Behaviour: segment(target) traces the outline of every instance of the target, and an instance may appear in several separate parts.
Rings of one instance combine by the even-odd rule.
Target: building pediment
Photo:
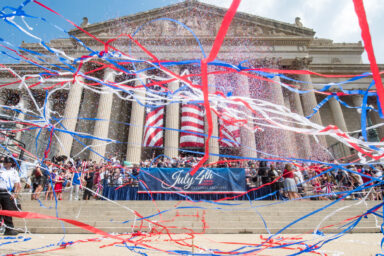
[[[84,29],[99,37],[113,38],[121,34],[134,34],[138,37],[191,37],[193,34],[175,20],[188,26],[198,37],[214,37],[217,33],[226,12],[226,9],[191,0],[180,3],[164,7],[99,23],[84,26]],[[300,26],[302,24],[290,24],[249,14],[238,12],[235,16],[228,31],[227,36],[232,37],[312,37],[315,33],[313,30]],[[71,34],[80,37],[86,36],[83,32],[77,29],[71,31]],[[168,20],[171,19],[176,21]]]

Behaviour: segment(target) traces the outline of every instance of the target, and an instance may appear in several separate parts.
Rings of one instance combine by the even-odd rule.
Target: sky
[[[361,40],[361,33],[352,0],[242,0],[239,11],[290,23],[294,23],[295,17],[301,17],[301,21],[305,27],[312,28],[316,33],[315,37],[331,39],[335,42],[357,42]],[[84,16],[88,17],[90,23],[94,23],[153,9],[180,2],[182,0],[39,0],[44,4],[56,11],[66,18],[80,25]],[[74,27],[61,17],[50,12],[35,3],[31,2],[24,9],[27,14],[37,17],[43,17],[47,22],[34,18],[27,18],[26,22],[31,29],[27,32],[32,34],[29,36],[0,19],[0,41],[4,40],[14,49],[18,47],[22,41],[29,42],[38,42],[34,34],[46,41],[56,38],[67,38],[66,34],[54,27],[57,26],[67,31]],[[384,0],[364,0],[377,62],[384,65],[384,35],[382,31],[384,24]],[[25,0],[0,0],[0,9],[6,14],[11,12],[8,7],[16,7]],[[232,0],[199,0],[203,2],[228,8]],[[0,63],[8,63],[17,61],[0,53]],[[362,62],[368,63],[365,53]],[[24,22],[20,19],[15,19],[20,25]],[[1,47],[0,52],[5,50]]]

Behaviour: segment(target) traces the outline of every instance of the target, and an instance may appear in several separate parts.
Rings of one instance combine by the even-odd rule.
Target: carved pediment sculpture
[[[259,36],[264,34],[264,33],[263,29],[259,26],[254,24],[250,24],[240,23],[235,25],[236,27],[236,36]]]
[[[313,60],[313,57],[304,57],[302,58],[296,57],[292,62],[291,66],[293,70],[294,69],[302,70],[304,69],[308,69],[308,67]]]
[[[206,19],[202,20],[199,17],[195,16],[190,16],[186,15],[181,17],[180,16],[179,21],[180,21],[191,29],[192,29],[195,34],[200,35],[207,35],[211,34],[210,24],[210,20]],[[178,30],[179,34],[189,34],[189,33],[186,29],[181,26],[179,27],[182,28]]]
[[[210,35],[214,36],[219,29],[225,13],[222,8],[217,7],[196,1],[188,1],[156,9],[103,22],[89,25],[87,21],[83,22],[89,32],[97,34],[114,27],[119,27],[122,32],[126,26],[135,27],[134,24],[139,26],[148,21],[160,18],[172,18],[184,23],[193,30],[195,34],[205,36]],[[228,31],[228,35],[247,36],[259,36],[263,35],[270,36],[282,36],[286,35],[299,36],[314,36],[314,30],[303,27],[300,19],[296,19],[295,24],[290,24],[253,15],[237,12]],[[148,36],[171,35],[187,35],[190,33],[180,26],[165,20],[162,20],[145,25],[145,32]],[[70,32],[75,35],[84,34],[79,30],[74,30]]]
[[[282,36],[287,35],[285,33],[280,31],[275,31],[277,30],[273,29],[269,31],[269,35],[274,36]]]

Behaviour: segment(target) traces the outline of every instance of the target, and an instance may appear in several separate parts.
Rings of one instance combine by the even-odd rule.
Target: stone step
[[[156,230],[169,229],[189,230],[190,229],[196,232],[201,232],[204,226],[202,223],[191,223],[187,225],[184,223],[174,223],[166,225],[165,224],[153,225],[155,224],[149,225],[148,224],[142,225],[140,223],[136,223],[136,225],[130,225],[126,224],[122,225],[117,225],[114,223],[89,223],[94,227],[101,230],[105,230],[107,228],[123,229],[128,230],[124,232],[131,232],[132,229],[137,230],[137,229],[148,230],[155,228]],[[299,224],[287,227],[288,223],[281,224],[275,223],[269,224],[266,228],[263,224],[255,225],[220,225],[213,223],[211,223],[205,226],[207,230],[216,229],[237,229],[241,230],[252,229],[263,229],[265,234],[267,231],[267,229],[276,229],[280,230],[286,228],[286,226],[288,230],[295,229],[301,229],[306,231],[302,233],[312,232],[318,225]],[[45,225],[33,225],[29,224],[27,227],[33,233],[32,229],[36,230],[42,228],[48,227],[53,228],[57,228],[58,233],[64,233],[67,229],[80,228],[67,224],[61,225],[57,224]],[[360,228],[366,228],[379,229],[372,223],[361,223],[357,226]],[[324,226],[320,226],[319,228],[323,228],[323,232],[327,232],[331,229],[335,229],[339,226],[324,228]],[[26,226],[20,225],[16,225],[16,227],[24,229]],[[339,232],[343,229],[339,229],[338,228]]]
[[[303,216],[296,215],[298,216],[285,216],[284,219],[278,219],[273,216],[267,216],[262,219],[257,216],[251,216],[243,218],[238,218],[235,216],[231,218],[228,216],[224,218],[212,216],[203,218],[206,223],[236,223],[253,224],[264,223],[263,220],[267,223],[279,222],[284,223],[289,223],[293,221],[297,220]],[[71,219],[82,222],[89,223],[100,221],[119,223],[127,222],[128,223],[133,223],[135,220],[134,218],[126,218],[119,216],[107,217],[99,216],[90,216],[92,217],[83,216],[78,218],[74,217],[73,218],[66,216],[67,219]],[[202,217],[196,218],[197,217],[181,216],[171,218],[150,218],[142,221],[147,222],[153,221],[165,223],[184,222],[195,222],[199,223],[202,222]],[[341,222],[351,217],[346,215],[338,215],[327,218],[323,223],[331,224]],[[311,216],[300,221],[300,222],[319,223],[324,219],[316,216]],[[58,222],[55,220],[50,220],[28,219],[26,223],[45,223]],[[363,219],[363,221],[370,221],[374,222],[377,218],[373,216],[369,216],[367,219]],[[15,218],[15,223],[23,223],[25,220]],[[136,223],[141,221],[140,219],[136,219]]]
[[[205,214],[205,215],[236,216],[240,217],[247,216],[256,216],[260,215],[265,216],[284,216],[303,215],[311,213],[318,209],[308,209],[304,211],[294,210],[289,210],[285,209],[280,211],[257,211],[259,212],[251,211],[245,211],[233,209],[232,211],[223,211],[211,209],[189,209],[177,210],[169,209],[158,211],[155,209],[136,209],[137,214],[144,216],[157,215],[169,216],[178,215],[194,215],[198,214],[201,215]],[[135,212],[130,211],[123,209],[104,209],[100,208],[90,209],[69,209],[59,208],[57,210],[58,214],[75,215],[88,215],[90,216],[104,214],[102,215],[125,216],[136,216]],[[348,215],[350,216],[364,213],[368,209],[347,209],[349,210],[338,211],[336,215]],[[56,209],[34,209],[23,207],[21,210],[31,212],[37,212],[43,214],[56,215]],[[337,210],[324,210],[313,213],[318,216],[327,215]]]
[[[109,230],[106,232],[118,232],[116,230],[131,230],[123,232],[131,232],[133,228],[135,230],[139,229],[148,231],[152,228],[156,228],[158,230],[163,228],[176,230],[187,230],[191,229],[195,232],[201,232],[204,226],[202,222],[188,222],[156,223],[141,222],[131,223],[125,223],[125,224],[107,221],[95,221],[93,222],[85,222],[86,224],[102,230]],[[48,221],[32,222],[27,221],[26,226],[32,232],[44,233],[44,228],[56,228],[58,233],[63,233],[69,230],[82,229],[67,223],[61,223],[57,221],[47,220]],[[206,233],[210,233],[210,230],[215,229],[236,229],[240,230],[257,229],[263,229],[265,234],[267,231],[263,223],[232,222],[224,223],[217,222],[207,223],[206,228],[207,228]],[[310,232],[317,227],[317,223],[306,221],[302,221],[286,228],[290,230],[298,229],[305,230],[305,233]],[[289,222],[272,222],[267,224],[267,229],[277,229],[279,230],[284,228],[291,223]],[[358,228],[369,228],[374,230],[378,229],[375,221],[363,221],[359,223]],[[326,222],[319,228],[335,224],[335,226],[325,229],[324,232],[335,229],[345,223],[338,223]],[[25,226],[24,222],[15,222],[15,226],[19,228],[24,228]]]
[[[253,214],[268,214],[280,216],[282,212],[283,213],[294,213],[292,212],[308,213],[316,211],[317,215],[322,213],[338,211],[338,213],[362,213],[368,210],[367,208],[350,208],[343,210],[338,209],[340,208],[328,209],[310,208],[304,209],[284,208],[284,210],[278,210],[274,209],[269,210],[265,209],[261,210],[251,210],[239,209],[235,208],[226,210],[197,208],[182,209],[166,208],[159,208],[161,209],[146,207],[148,208],[132,208],[130,209],[106,207],[94,207],[93,209],[89,208],[77,207],[58,207],[57,212],[74,213],[78,214],[78,212],[82,213],[83,212],[89,214],[95,214],[95,211],[99,212],[115,214],[132,214],[135,212],[149,214],[162,213],[160,214],[175,213],[189,213],[204,212],[208,213],[213,212],[223,214],[230,214],[235,212],[240,215]],[[45,209],[47,208],[28,207],[22,206],[21,211],[38,212],[56,212],[56,208]]]
[[[224,207],[228,206],[232,207],[235,205],[251,206],[250,205],[249,201],[227,201],[215,203],[202,202],[194,203],[186,201],[154,201],[156,202],[148,201],[106,201],[102,200],[76,201],[63,200],[58,202],[58,204],[67,206],[70,205],[80,205],[84,206],[89,205],[89,206],[102,205],[112,205],[135,206],[169,206],[189,206],[198,205],[203,207],[207,206]],[[313,206],[319,207],[327,205],[334,201],[306,201],[302,200],[294,201],[261,201],[252,201],[252,206],[255,207],[261,206],[265,206],[269,208],[274,207],[280,207],[284,204],[284,207],[291,206],[302,208]],[[338,202],[331,207],[337,208],[341,206],[351,205],[358,202],[358,200],[345,200]],[[41,204],[37,201],[32,201],[27,199],[23,201],[23,205],[38,205]],[[56,201],[49,201],[41,200],[41,203],[48,206],[54,206]],[[368,201],[364,202],[370,207],[370,205],[375,205],[380,203],[380,201]]]
[[[180,220],[182,219],[189,220],[205,218],[209,222],[219,219],[221,221],[248,221],[252,222],[254,221],[258,222],[263,220],[268,221],[283,219],[292,221],[300,218],[304,216],[304,213],[297,212],[273,214],[264,213],[264,214],[247,213],[248,214],[206,212],[205,214],[201,212],[179,213],[177,214],[173,212],[160,214],[152,213],[146,213],[140,212],[141,216],[146,219],[155,220],[169,220],[176,219]],[[93,212],[94,213],[81,212],[77,213],[59,212],[58,216],[62,218],[82,220],[104,220],[125,221],[139,219],[141,218],[131,213],[118,213],[98,211],[97,213]],[[331,212],[318,213],[306,217],[306,219],[316,220],[320,221],[324,219],[328,221],[335,220],[341,221],[361,214],[363,212],[359,211],[360,212],[347,212],[334,214],[330,216]],[[35,211],[39,213],[50,216],[56,216],[56,212],[51,212]],[[373,216],[369,216],[369,218],[374,218]]]
[[[323,208],[327,210],[334,210],[346,207],[346,210],[351,209],[368,209],[373,207],[379,203],[366,205],[341,205],[325,207],[327,205],[312,205],[297,207],[294,205],[280,205],[279,207],[275,206],[268,207],[268,206],[263,207],[242,205],[234,205],[223,207],[219,207],[212,205],[204,205],[200,204],[190,205],[153,205],[149,203],[145,205],[120,205],[108,204],[107,201],[104,205],[100,204],[80,204],[82,203],[74,204],[58,204],[57,207],[59,209],[78,209],[91,210],[101,208],[99,209],[125,210],[129,211],[130,210],[148,209],[161,210],[176,209],[180,210],[195,209],[213,209],[221,211],[230,211],[234,209],[241,211],[247,211],[254,212],[259,211],[261,212],[266,211],[270,212],[279,211],[282,207],[286,210],[292,210],[296,211],[300,210],[314,210]],[[30,204],[22,203],[22,209],[56,209],[55,204]]]
[[[266,213],[261,215],[253,213],[240,215],[224,213],[226,214],[210,212],[203,213],[201,212],[195,213],[177,213],[179,214],[171,213],[162,214],[150,213],[144,213],[140,212],[137,216],[135,214],[107,213],[101,211],[97,213],[89,213],[83,212],[77,213],[59,212],[58,215],[54,212],[42,212],[36,211],[37,213],[49,216],[72,219],[85,219],[96,220],[100,219],[107,220],[124,221],[138,219],[165,220],[178,219],[200,219],[204,217],[207,221],[217,220],[218,219],[222,221],[237,221],[246,220],[250,221],[254,220],[258,221],[263,219],[267,221],[270,220],[283,219],[294,220],[306,216],[306,213],[300,213],[294,212],[290,213],[270,214]],[[351,212],[331,215],[331,212],[327,212],[323,213],[319,213],[304,217],[307,219],[315,219],[320,220],[324,219],[333,220],[342,220],[361,215],[363,212]]]
[[[105,231],[118,233],[131,232],[142,227],[142,231],[150,231],[151,227],[159,230],[164,229],[156,224],[148,224],[152,221],[166,227],[171,233],[201,232],[217,234],[222,233],[266,233],[267,231],[259,214],[261,214],[271,232],[276,232],[285,227],[293,221],[298,219],[309,213],[327,205],[332,201],[315,201],[286,202],[278,204],[274,201],[257,201],[252,205],[258,207],[249,209],[249,203],[242,203],[237,205],[239,201],[227,202],[231,205],[214,205],[206,203],[197,203],[169,201],[163,201],[154,203],[150,201],[119,201],[119,206],[110,202],[92,200],[94,201],[59,201],[57,210],[59,217],[76,220],[90,225]],[[380,202],[366,202],[368,205],[355,205],[357,201],[343,201],[298,222],[290,227],[284,232],[289,233],[302,233],[311,232],[324,218],[338,210],[338,212],[329,217],[323,222],[322,226],[336,225],[329,228],[325,232],[341,232],[337,227],[344,224],[344,220],[364,213],[367,209],[376,205]],[[29,219],[25,220],[14,218],[15,226],[20,228],[26,225],[31,233],[64,233],[63,225],[66,233],[89,233],[87,231],[69,224],[50,219],[49,220]],[[27,201],[22,204],[23,210],[52,216],[56,216],[56,208],[45,208],[55,206],[55,201],[43,202],[43,207],[36,201]],[[370,232],[378,232],[375,217],[371,216],[361,221],[354,232],[366,230]],[[135,214],[122,207],[127,207],[135,210],[141,215],[149,219],[134,222]],[[206,230],[203,230],[203,217],[206,224]],[[351,206],[341,211],[340,207]],[[185,207],[177,210],[173,207]],[[211,209],[216,206],[223,209]],[[164,211],[160,216],[157,211]],[[210,209],[200,209],[208,206]],[[128,220],[128,223],[121,223]]]
[[[247,229],[239,228],[209,228],[204,231],[204,233],[211,234],[265,234],[266,232],[265,228],[252,228],[245,228]],[[30,227],[28,231],[32,233],[51,234],[63,234],[63,230],[61,228],[53,227]],[[268,230],[272,234],[279,232],[283,234],[300,234],[307,233],[310,231],[306,228],[292,228],[281,231],[281,229],[277,228],[272,228]],[[167,232],[172,234],[189,233],[184,229],[175,228],[171,228],[164,230],[156,229],[156,231],[144,228],[140,232],[152,232],[156,233],[160,232],[166,234]],[[128,228],[120,227],[105,227],[101,230],[108,233],[116,234],[131,233],[132,229]],[[378,233],[380,232],[379,228],[369,227],[356,227],[348,233]],[[91,234],[91,232],[86,230],[75,227],[69,227],[65,229],[67,234]],[[327,229],[325,233],[340,233],[340,229],[332,228]],[[202,233],[204,229],[194,229],[191,233]],[[133,231],[134,232],[138,231],[138,229]]]

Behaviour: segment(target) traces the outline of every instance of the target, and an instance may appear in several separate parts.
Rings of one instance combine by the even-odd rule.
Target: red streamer
[[[382,83],[380,74],[379,70],[374,53],[369,27],[363,2],[363,0],[353,0],[355,8],[355,11],[358,17],[359,23],[361,30],[362,38],[364,42],[364,46],[368,56],[370,63],[371,69],[373,76],[374,81],[375,79],[376,88],[380,103],[381,109],[384,109],[384,88]]]
[[[37,213],[29,212],[10,211],[8,210],[0,210],[0,215],[5,216],[21,218],[30,219],[54,219],[59,220],[89,231],[95,234],[98,234],[107,237],[120,240],[125,241],[125,239],[112,235],[94,227],[79,221],[68,219],[54,217]]]
[[[223,20],[213,45],[209,56],[201,61],[202,90],[204,97],[204,106],[205,108],[208,127],[208,131],[207,138],[205,144],[205,152],[204,156],[194,168],[189,172],[192,177],[197,171],[207,161],[209,157],[209,141],[212,135],[213,128],[212,115],[210,107],[209,99],[208,94],[208,66],[207,64],[215,59],[219,51],[227,32],[233,18],[236,12],[241,0],[233,0],[231,5],[223,19]]]

